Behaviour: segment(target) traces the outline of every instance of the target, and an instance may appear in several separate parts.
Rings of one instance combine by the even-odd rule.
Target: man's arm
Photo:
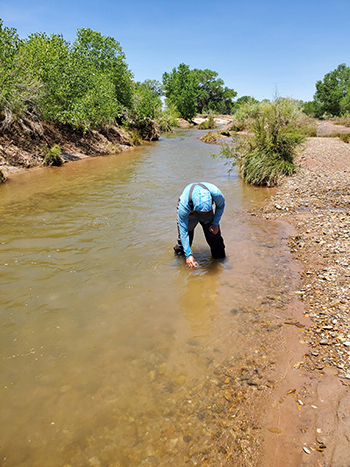
[[[190,246],[188,230],[188,217],[190,212],[189,208],[187,208],[180,203],[178,209],[178,222],[180,237],[184,252],[186,258],[193,256],[192,251]]]
[[[216,206],[215,211],[215,212],[212,224],[215,226],[218,226],[224,211],[225,205],[225,199],[223,195],[219,189],[217,189],[217,192],[211,194]]]

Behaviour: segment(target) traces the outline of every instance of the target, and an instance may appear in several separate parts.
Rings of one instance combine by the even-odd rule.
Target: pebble
[[[296,234],[289,239],[290,250],[305,269],[301,274],[301,283],[295,293],[304,304],[304,313],[311,319],[312,325],[304,329],[303,339],[310,348],[301,366],[308,371],[321,370],[327,367],[340,368],[348,367],[350,340],[350,291],[348,285],[350,275],[348,271],[350,260],[350,145],[337,138],[308,138],[304,150],[297,161],[300,165],[298,172],[293,176],[285,179],[277,191],[257,214],[272,220],[283,219],[294,227]],[[339,378],[348,379],[344,374],[339,374]]]

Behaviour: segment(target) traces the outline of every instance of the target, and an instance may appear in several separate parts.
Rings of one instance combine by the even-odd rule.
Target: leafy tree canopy
[[[145,87],[152,91],[152,92],[154,96],[160,97],[164,95],[164,91],[162,86],[160,82],[156,80],[152,80],[148,79],[141,84]]]
[[[194,75],[188,66],[182,63],[178,67],[173,69],[171,73],[163,73],[163,85],[166,98],[170,105],[174,106],[182,117],[190,121],[197,113],[197,107],[196,96],[198,93],[197,81]]]
[[[240,107],[245,105],[248,104],[257,104],[260,102],[252,96],[244,95],[234,101],[232,110],[233,112],[237,112],[240,108]]]
[[[119,42],[112,37],[104,36],[98,32],[92,30],[88,28],[77,30],[77,38],[73,45],[73,50],[77,55],[91,63],[98,70],[108,73],[115,87],[116,96],[119,102],[126,107],[130,107],[132,103],[132,96],[133,92],[132,85],[133,76],[125,61],[125,56]]]
[[[39,112],[39,103],[42,93],[42,87],[40,82],[31,74],[21,49],[23,44],[14,28],[3,28],[3,22],[0,18],[0,123],[0,129],[6,129],[15,119],[28,117],[34,119],[38,118]]]
[[[182,117],[188,120],[192,118],[198,113],[209,112],[226,113],[231,113],[234,107],[233,99],[237,93],[232,89],[225,87],[222,79],[218,78],[218,73],[207,69],[203,70],[197,69],[190,70],[189,66],[182,63],[177,68],[173,68],[172,73],[163,73],[163,85],[167,102],[175,107]]]
[[[316,91],[314,98],[315,103],[314,108],[317,117],[321,117],[322,115],[327,114],[334,116],[338,116],[350,110],[350,68],[344,64],[340,64],[336,69],[330,72],[325,75],[323,81],[320,80],[316,82]]]
[[[44,94],[41,104],[42,115],[45,119],[69,124],[75,127],[82,127],[87,130],[91,125],[95,126],[113,121],[120,105],[117,99],[113,84],[106,73],[97,68],[95,64],[82,55],[76,52],[62,36],[53,34],[49,37],[45,34],[33,34],[28,37],[23,47],[23,52],[26,57],[29,69],[44,83]]]
[[[144,118],[145,117],[149,117],[152,119],[156,119],[159,115],[161,111],[162,104],[161,97],[162,93],[162,89],[160,83],[155,80],[146,80],[142,83],[138,82],[135,84],[134,99],[134,112],[136,119]]]
[[[9,65],[17,54],[21,42],[17,33],[16,29],[13,28],[3,27],[3,21],[4,20],[0,19],[0,62],[2,67]]]
[[[107,37],[88,28],[78,29],[76,40],[72,43],[65,40],[62,35],[54,34],[49,36],[44,33],[33,33],[22,41],[14,28],[4,27],[0,18],[0,131],[5,130],[15,121],[31,126],[31,122],[43,120],[70,125],[84,130],[116,122],[144,121],[146,116],[157,120],[163,128],[169,128],[173,107],[168,106],[168,113],[162,112],[162,97],[164,93],[161,83],[154,80],[147,80],[142,83],[135,83],[125,59],[125,55],[118,41],[111,37]],[[187,98],[196,87],[188,86],[183,102],[183,113],[192,112],[192,100]],[[182,84],[188,83],[189,68],[184,65]]]

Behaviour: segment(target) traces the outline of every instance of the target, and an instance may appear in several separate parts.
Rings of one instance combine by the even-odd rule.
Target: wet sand
[[[264,422],[268,428],[263,431],[264,460],[262,466],[325,466],[344,467],[349,465],[350,434],[350,306],[349,278],[350,274],[350,146],[337,138],[316,137],[308,139],[298,161],[300,169],[296,175],[285,180],[277,192],[260,211],[250,213],[267,219],[287,222],[296,230],[289,240],[290,250],[300,268],[300,287],[295,292],[300,319],[291,326],[283,325],[280,332],[285,345],[285,355],[280,354],[276,363],[280,378],[270,395],[263,412]],[[322,125],[322,132],[340,132],[338,127],[331,126],[327,129]]]

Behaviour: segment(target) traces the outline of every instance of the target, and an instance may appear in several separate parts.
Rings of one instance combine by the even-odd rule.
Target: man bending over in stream
[[[224,211],[225,201],[223,194],[215,185],[205,182],[200,183],[193,183],[186,186],[179,199],[177,210],[177,218],[178,236],[177,243],[174,249],[176,256],[186,256],[186,265],[191,268],[197,267],[191,248],[194,236],[194,230],[197,224],[201,224],[207,242],[210,247],[212,255],[214,259],[220,259],[225,258],[225,245],[220,230],[219,223]]]

